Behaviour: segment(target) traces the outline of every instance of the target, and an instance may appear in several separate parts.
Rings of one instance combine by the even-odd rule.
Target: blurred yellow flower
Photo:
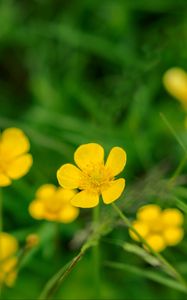
[[[187,110],[187,74],[184,70],[177,67],[173,68],[172,68],[167,71],[166,72],[163,77],[163,83],[168,92],[179,101],[180,101],[184,108],[185,109]]]
[[[30,150],[30,144],[28,139],[25,135],[20,129],[16,128],[9,128],[4,130],[0,136],[0,187],[11,185],[12,179],[18,179],[25,175],[29,170],[32,164],[32,158],[31,154],[26,153]]]
[[[45,184],[40,187],[37,191],[35,200],[32,201],[29,207],[29,211],[32,217],[39,220],[44,219],[50,221],[54,221],[58,222],[67,223],[74,221],[77,217],[79,213],[79,209],[71,205],[70,201],[75,194],[75,192],[71,190],[64,189],[60,187],[57,187],[51,184]]]
[[[142,207],[138,210],[136,216],[136,220],[132,224],[137,231],[155,251],[159,252],[164,250],[168,246],[173,246],[177,244],[182,240],[184,233],[182,226],[184,221],[183,215],[179,210],[174,208],[170,208],[162,210],[158,205],[151,204]],[[133,231],[129,230],[130,235],[133,240],[139,241],[139,239]]]
[[[122,178],[115,180],[115,176],[122,172],[126,163],[126,152],[122,148],[118,147],[113,147],[110,152],[106,162],[104,165],[104,151],[103,147],[98,144],[94,143],[90,143],[88,144],[84,144],[78,147],[74,154],[74,158],[75,162],[79,168],[71,164],[66,164],[61,166],[61,167],[57,172],[57,177],[60,185],[65,188],[70,189],[79,189],[80,191],[74,195],[71,201],[72,205],[77,206],[75,207],[89,208],[97,206],[99,202],[99,196],[102,195],[103,200],[105,204],[109,204],[118,199],[122,193],[125,187],[125,179]]]
[[[18,260],[16,256],[16,252],[18,251],[18,243],[16,239],[11,235],[7,233],[1,231],[0,236],[0,285],[5,284],[8,286],[12,286],[14,283],[17,275],[16,268],[17,262]]]

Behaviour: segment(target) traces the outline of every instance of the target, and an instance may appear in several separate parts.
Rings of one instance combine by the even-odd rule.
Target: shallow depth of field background
[[[160,112],[165,114],[187,146],[187,130],[184,126],[185,113],[179,103],[166,93],[162,84],[162,76],[169,67],[178,66],[187,70],[187,0],[102,0],[63,1],[57,0],[0,0],[0,129],[13,126],[22,128],[30,138],[34,164],[28,175],[16,182],[10,187],[3,189],[4,201],[4,230],[14,234],[23,245],[26,234],[38,231],[42,237],[41,243],[28,259],[20,273],[14,288],[5,290],[4,297],[8,299],[36,299],[48,279],[62,266],[77,253],[73,237],[83,234],[91,219],[92,210],[82,210],[78,219],[69,225],[57,225],[53,223],[33,220],[29,215],[27,209],[29,203],[34,197],[35,191],[41,184],[48,183],[57,184],[56,171],[63,163],[73,161],[73,152],[79,144],[90,142],[102,143],[107,153],[112,146],[121,146],[127,151],[128,159],[127,165],[123,174],[127,182],[127,187],[142,178],[154,168],[163,165],[169,170],[167,176],[171,175],[183,156],[183,152],[160,117]],[[134,300],[149,299],[183,299],[183,294],[127,272],[113,270],[102,267],[102,289],[103,299],[130,299]],[[55,299],[93,299],[93,281],[91,269],[91,251],[84,258],[64,283]],[[148,266],[134,255],[126,253],[114,245],[110,245],[102,241],[101,245],[102,253],[102,261],[109,260],[127,262],[144,269]],[[180,245],[166,250],[163,254],[175,265],[181,267],[185,276],[187,245],[187,237]],[[127,230],[122,227],[109,234],[110,238],[118,238],[130,241]],[[123,203],[124,198],[117,203]]]

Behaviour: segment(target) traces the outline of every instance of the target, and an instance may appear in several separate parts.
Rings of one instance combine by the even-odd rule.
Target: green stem
[[[187,286],[185,281],[175,268],[159,253],[155,251],[154,250],[138,232],[133,226],[129,220],[115,203],[112,203],[113,208],[123,221],[125,225],[131,229],[131,231],[133,231],[139,239],[141,243],[145,245],[148,250],[156,257],[164,268],[167,273],[171,276],[178,280],[186,289],[186,285]]]
[[[100,299],[100,264],[100,253],[99,240],[98,240],[92,250],[93,256],[93,270],[94,274],[95,292],[95,299]],[[98,225],[100,212],[99,209],[99,204],[97,207],[93,209],[93,222],[95,228]]]
[[[179,164],[172,176],[170,180],[170,182],[172,182],[178,177],[182,170],[185,165],[185,164],[187,160],[187,149],[183,142],[177,134],[175,130],[169,121],[163,113],[160,113],[160,116],[168,128],[171,133],[174,137],[183,150],[184,150],[185,154],[185,155]]]
[[[72,270],[77,264],[80,260],[84,254],[85,253],[81,250],[77,256],[72,259],[69,263],[60,269],[58,273],[53,276],[46,285],[43,290],[39,297],[39,300],[43,300],[52,299],[52,298],[64,280],[69,274]]]
[[[157,272],[148,270],[143,270],[139,268],[135,267],[131,265],[125,264],[118,262],[106,261],[104,264],[105,266],[119,270],[121,270],[129,272],[141,277],[143,277],[153,281],[169,287],[173,289],[175,289],[185,293],[187,293],[187,288],[182,285],[174,280],[166,277]]]
[[[174,181],[180,174],[185,165],[187,161],[187,153],[186,153],[182,160],[180,162],[178,166],[170,179],[170,181]]]

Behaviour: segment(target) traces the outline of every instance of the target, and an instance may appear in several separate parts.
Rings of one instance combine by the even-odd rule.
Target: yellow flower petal
[[[78,193],[72,198],[71,203],[74,206],[82,208],[89,208],[97,206],[99,202],[99,195],[97,194],[90,193],[87,191],[82,191]]]
[[[5,175],[2,173],[0,173],[0,187],[7,186],[11,184],[11,182],[10,178]]]
[[[133,226],[140,235],[144,238],[146,237],[149,231],[149,229],[147,225],[142,222],[138,221],[134,221],[132,224]],[[129,230],[129,233],[132,239],[136,241],[139,241],[139,239],[137,235],[131,230]]]
[[[109,204],[118,199],[121,195],[125,187],[125,179],[121,178],[110,183],[110,186],[106,189],[102,191],[102,195],[103,201],[105,204]]]
[[[55,185],[51,184],[45,184],[43,185],[37,190],[36,194],[36,198],[43,199],[47,199],[51,197],[53,197],[53,196],[55,193],[57,189]]]
[[[172,68],[167,71],[164,75],[163,80],[164,85],[168,92],[177,99],[186,107],[187,107],[187,73],[183,70],[179,68],[175,67],[177,68]]]
[[[68,206],[65,206],[62,210],[59,215],[58,220],[64,223],[69,223],[75,220],[79,214],[79,209],[70,205],[66,205]]]
[[[63,187],[67,189],[74,189],[79,187],[80,182],[81,172],[78,168],[71,164],[64,164],[57,172],[57,177],[59,184]]]
[[[149,204],[151,205],[146,205],[140,208],[137,213],[137,217],[138,219],[143,221],[146,222],[153,222],[159,218],[161,213],[161,210],[159,206],[154,204]]]
[[[43,219],[45,211],[45,209],[43,203],[40,201],[35,200],[31,202],[29,206],[29,212],[32,217],[39,220],[42,219]]]
[[[122,172],[123,168],[124,169],[126,162],[126,153],[122,148],[118,147],[113,147],[110,152],[106,162],[106,167],[110,170],[112,175],[115,176]]]
[[[30,154],[26,154],[24,155],[19,157],[13,160],[7,167],[7,168],[6,172],[9,177],[13,179],[18,179],[27,174],[32,165],[33,162],[32,157]]]
[[[18,249],[18,243],[15,237],[7,233],[3,232],[1,232],[0,235],[0,260],[3,260],[16,253]]]
[[[24,133],[23,132],[23,131],[17,128],[9,128],[5,130],[4,130],[1,137],[0,144],[0,149],[1,155],[5,156],[7,158],[11,158],[19,156],[29,151],[30,147],[30,144],[28,139]]]
[[[153,234],[149,236],[146,239],[147,242],[151,247],[154,251],[159,252],[163,251],[165,249],[166,245],[165,241],[162,236],[155,234]],[[146,246],[145,247],[146,249]]]
[[[170,227],[172,228],[168,228],[164,230],[163,235],[167,245],[172,246],[173,246],[179,243],[183,238],[184,234],[184,230],[182,228],[172,227],[174,228]]]
[[[4,262],[2,263],[0,271],[0,282],[4,282],[6,285],[10,287],[13,286],[14,283],[16,279],[17,273],[15,270],[16,266],[17,262],[18,264],[18,259],[15,257],[11,257],[13,258],[8,259]],[[2,270],[2,274],[1,272]]]
[[[164,224],[164,225],[169,226],[179,226],[183,224],[184,220],[183,214],[177,209],[171,208],[167,209],[165,209],[162,213],[162,220]]]
[[[61,188],[58,188],[57,192],[56,190],[56,194],[55,196],[57,200],[59,199],[63,205],[67,203],[70,203],[70,200],[75,196],[76,192],[74,190],[70,190]]]
[[[80,169],[85,170],[89,169],[90,167],[91,166],[103,163],[104,161],[104,151],[103,147],[98,144],[94,143],[88,143],[90,144],[85,144],[78,147],[74,154],[74,159],[76,163],[79,167]]]

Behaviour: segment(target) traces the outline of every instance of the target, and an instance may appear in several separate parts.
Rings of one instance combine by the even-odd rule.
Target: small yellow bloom
[[[179,101],[180,101],[184,108],[187,109],[187,74],[184,70],[177,67],[169,69],[164,75],[163,78],[163,82],[165,87],[169,93]]]
[[[12,179],[18,179],[25,175],[29,170],[32,164],[32,158],[31,154],[26,153],[30,150],[30,144],[28,139],[25,135],[20,129],[16,128],[9,128],[4,130],[0,137],[0,187],[11,185]]]
[[[74,155],[74,160],[78,167],[71,164],[66,164],[61,166],[61,167],[57,172],[57,177],[60,185],[65,188],[70,189],[77,189],[81,192],[75,194],[71,201],[72,205],[83,208],[89,208],[97,206],[99,202],[99,196],[102,195],[103,201],[105,204],[109,204],[118,199],[122,193],[125,187],[125,179],[121,178],[119,179],[115,179],[115,176],[122,172],[126,163],[126,152],[122,148],[118,147],[112,148],[107,159],[104,165],[104,151],[103,147],[98,144],[94,143],[90,143],[79,146]]]
[[[7,233],[1,231],[0,236],[0,285],[5,284],[8,286],[12,286],[14,283],[17,275],[16,268],[17,262],[18,260],[16,256],[16,252],[18,251],[18,243],[16,239],[11,235]]]
[[[132,224],[136,230],[146,241],[155,251],[160,252],[164,250],[168,246],[174,246],[179,243],[182,239],[184,235],[184,231],[182,227],[184,220],[183,214],[177,209],[173,208],[166,209],[162,210],[159,206],[154,204],[150,204],[142,207],[138,210],[136,215],[137,219]],[[130,230],[129,229],[129,233],[132,239],[139,241],[139,239],[135,233]]]
[[[57,187],[51,184],[45,184],[38,189],[36,193],[36,199],[32,201],[29,207],[29,211],[32,217],[39,220],[44,219],[50,221],[55,221],[64,223],[68,223],[74,221],[77,217],[79,213],[79,210],[71,205],[70,201],[75,194],[75,192],[71,190],[64,189],[60,187],[57,188]]]

